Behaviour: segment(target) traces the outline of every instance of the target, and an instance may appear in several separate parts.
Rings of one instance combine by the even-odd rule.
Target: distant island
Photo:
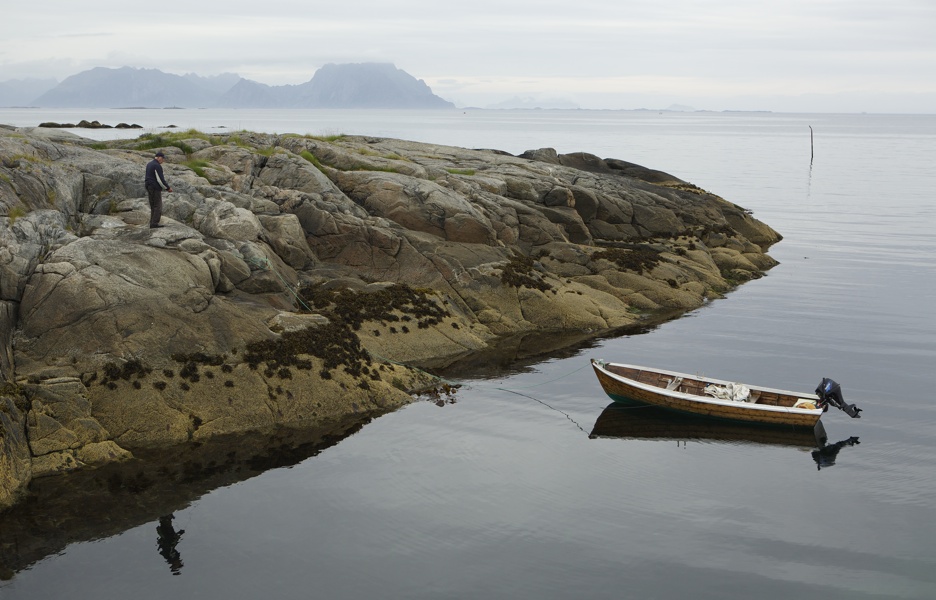
[[[175,107],[200,108],[284,108],[435,109],[454,108],[454,104],[435,95],[427,84],[389,63],[357,63],[353,64],[328,64],[317,70],[308,82],[297,85],[269,86],[229,73],[211,77],[189,74],[182,76],[165,73],[157,69],[141,69],[129,67],[113,68],[97,67],[69,77],[60,83],[50,80],[28,80],[0,82],[0,106],[28,106],[42,108],[81,108],[124,107],[154,108]]]

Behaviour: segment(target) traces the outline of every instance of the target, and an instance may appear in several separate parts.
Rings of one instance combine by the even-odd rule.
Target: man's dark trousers
[[[162,189],[147,186],[147,190],[150,208],[151,209],[150,226],[152,228],[158,225],[161,218],[162,206]]]

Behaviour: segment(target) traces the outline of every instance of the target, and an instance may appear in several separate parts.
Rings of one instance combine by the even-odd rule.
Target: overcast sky
[[[54,0],[5,2],[0,16],[0,81],[28,78],[64,78],[94,67],[156,68],[168,73],[210,75],[231,72],[268,85],[305,83],[326,63],[387,62],[426,82],[436,94],[461,106],[488,106],[513,98],[531,98],[540,103],[564,103],[584,108],[665,108],[677,103],[698,109],[855,112],[936,112],[936,0],[472,0],[456,3],[439,0],[343,0],[334,2],[209,0],[135,2]]]

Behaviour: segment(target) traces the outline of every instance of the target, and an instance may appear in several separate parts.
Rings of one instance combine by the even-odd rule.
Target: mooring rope
[[[588,433],[580,424],[567,413],[550,405],[547,403],[535,397],[503,387],[495,387],[495,389],[514,394],[531,399],[551,410],[561,414],[580,430],[587,435]]]

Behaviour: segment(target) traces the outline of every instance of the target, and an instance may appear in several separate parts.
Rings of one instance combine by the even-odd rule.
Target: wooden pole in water
[[[809,126],[810,132],[810,136],[811,158],[811,162],[813,161],[814,155],[813,134],[813,130],[812,126]]]

